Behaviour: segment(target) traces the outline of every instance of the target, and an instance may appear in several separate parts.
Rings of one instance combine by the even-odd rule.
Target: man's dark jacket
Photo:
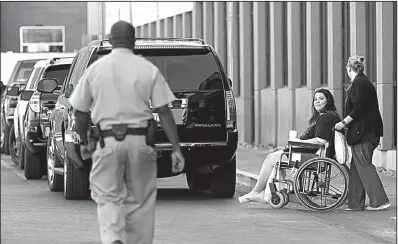
[[[383,123],[380,112],[377,96],[377,92],[374,86],[365,74],[358,74],[348,89],[345,105],[345,116],[349,115],[354,121],[348,124],[347,138],[347,143],[350,145],[361,143],[365,141],[371,141],[378,140],[383,134]]]

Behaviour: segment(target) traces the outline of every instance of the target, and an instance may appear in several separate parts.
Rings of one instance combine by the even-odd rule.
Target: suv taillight
[[[226,113],[227,111],[226,118],[226,128],[233,129],[236,127],[236,116],[237,118],[236,110],[236,106],[233,94],[231,90],[227,91],[225,91],[226,103]]]
[[[29,106],[32,111],[36,113],[40,113],[41,112],[40,99],[40,93],[34,93],[29,101]]]

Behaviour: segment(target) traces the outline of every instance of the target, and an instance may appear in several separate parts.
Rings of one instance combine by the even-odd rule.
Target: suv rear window
[[[10,78],[10,82],[8,83],[13,83],[17,82],[21,84],[26,85],[29,78],[33,70],[33,68],[37,61],[40,61],[38,60],[23,60],[25,61],[20,61],[20,64],[18,68],[12,75]]]
[[[44,73],[43,78],[53,78],[57,80],[58,84],[58,86],[62,86],[67,75],[70,67],[72,65],[68,64],[70,65],[60,65],[50,66]]]
[[[34,89],[35,84],[39,81],[39,77],[40,77],[44,68],[42,67],[36,67],[33,71],[32,75],[30,76],[28,82],[27,81],[28,88],[26,89],[32,90],[30,89]]]
[[[160,71],[164,76],[169,84],[170,88],[174,91],[186,91],[209,90],[216,90],[223,89],[223,84],[215,58],[211,51],[202,49],[137,49],[133,51],[138,55],[142,55],[158,67]],[[94,60],[100,58],[105,55],[98,55]]]
[[[164,51],[154,50],[146,50],[141,54],[145,57],[159,68],[160,72],[164,75],[170,87],[174,91],[197,90],[212,90],[223,89],[223,85],[218,67],[212,52],[204,50],[177,50],[179,51],[165,49]]]

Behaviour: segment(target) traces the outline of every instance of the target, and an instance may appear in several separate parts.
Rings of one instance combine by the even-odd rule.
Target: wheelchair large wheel
[[[294,189],[296,196],[300,203],[310,210],[318,212],[327,212],[336,209],[344,203],[347,197],[348,191],[348,183],[349,175],[346,167],[331,159],[322,157],[311,159],[303,163],[298,170],[294,182]]]

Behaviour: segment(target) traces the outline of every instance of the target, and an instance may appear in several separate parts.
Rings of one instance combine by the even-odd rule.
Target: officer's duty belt
[[[147,131],[147,128],[127,128],[126,135],[146,135]],[[103,130],[101,133],[103,138],[108,137],[114,137],[114,133],[111,129],[109,130]]]

